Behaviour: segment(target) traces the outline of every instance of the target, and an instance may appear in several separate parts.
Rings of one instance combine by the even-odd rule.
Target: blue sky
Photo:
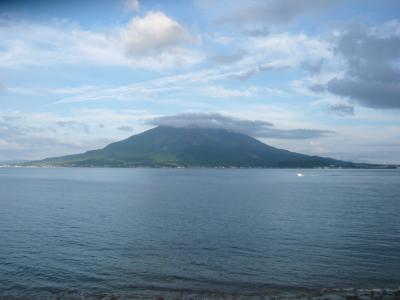
[[[158,125],[164,116],[172,126],[206,126],[210,124],[237,129],[244,124],[253,130],[245,132],[271,145],[299,152],[364,162],[400,163],[400,26],[398,1],[281,0],[249,1],[197,0],[189,1],[121,0],[71,1],[0,1],[0,160],[33,159],[76,153],[100,147]]]

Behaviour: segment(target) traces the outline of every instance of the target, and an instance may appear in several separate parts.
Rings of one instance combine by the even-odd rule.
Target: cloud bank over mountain
[[[182,128],[217,128],[244,134],[254,137],[263,138],[286,139],[306,139],[322,137],[334,133],[328,130],[306,129],[281,129],[275,128],[273,124],[265,121],[255,120],[254,121],[235,118],[216,113],[184,113],[178,115],[158,117],[149,121],[150,124],[160,126],[166,126]]]

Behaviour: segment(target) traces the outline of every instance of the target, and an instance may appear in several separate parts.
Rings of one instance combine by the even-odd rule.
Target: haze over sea
[[[112,295],[138,298],[162,295],[192,293],[251,294],[255,295],[310,292],[326,288],[397,288],[400,283],[400,220],[400,172],[396,170],[357,170],[227,169],[223,170],[203,169],[85,169],[71,168],[49,169],[12,169],[2,168],[0,174],[0,298],[23,296],[37,298]],[[304,173],[303,178],[295,175],[300,172]]]

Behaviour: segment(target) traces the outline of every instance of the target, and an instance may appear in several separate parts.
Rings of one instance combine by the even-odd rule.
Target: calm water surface
[[[0,169],[0,297],[5,298],[13,296],[48,297],[62,293],[92,295],[106,293],[138,297],[179,291],[258,292],[311,289],[356,287],[361,288],[400,286],[400,170],[219,170],[137,169],[66,169]],[[296,177],[297,172],[303,172],[305,177]]]

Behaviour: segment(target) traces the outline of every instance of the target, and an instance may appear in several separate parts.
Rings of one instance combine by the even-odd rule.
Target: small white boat
[[[295,174],[299,177],[302,177],[305,176],[301,173],[300,173]]]

